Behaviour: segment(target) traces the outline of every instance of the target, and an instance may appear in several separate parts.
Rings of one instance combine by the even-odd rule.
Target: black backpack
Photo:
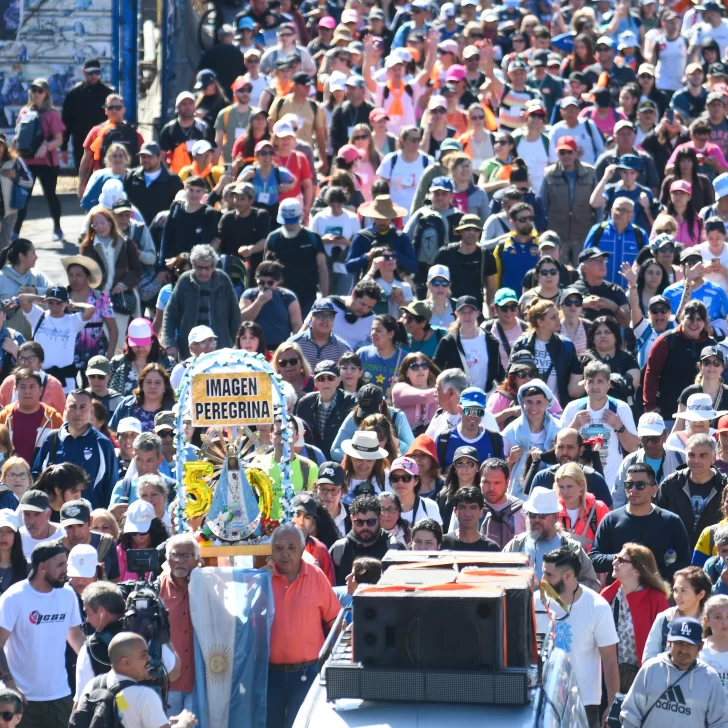
[[[444,469],[448,446],[454,427],[439,434],[437,441],[437,457],[442,470]],[[489,430],[484,430],[490,438],[491,444],[493,451],[493,457],[497,458],[501,458],[503,454],[502,437],[494,437],[498,433],[494,433]]]
[[[15,139],[17,151],[22,157],[31,158],[34,156],[44,141],[40,112],[33,110],[28,110],[18,123]]]
[[[101,163],[103,167],[107,151],[112,144],[120,144],[125,147],[131,159],[132,167],[135,163],[139,148],[137,131],[131,126],[125,123],[121,123],[109,129],[105,132],[101,146]]]
[[[123,680],[108,686],[109,672],[92,679],[90,689],[81,700],[80,705],[72,714],[69,720],[69,728],[123,728],[116,701],[117,696],[123,689],[138,684],[130,680]]]

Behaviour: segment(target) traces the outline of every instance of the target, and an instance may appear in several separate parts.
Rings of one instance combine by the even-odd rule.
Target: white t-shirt
[[[611,607],[605,599],[595,592],[582,586],[582,593],[572,605],[568,615],[553,601],[549,606],[556,620],[555,627],[555,646],[564,650],[568,655],[581,692],[584,705],[599,705],[601,697],[601,660],[599,648],[617,644],[618,639]],[[536,611],[543,608],[538,603]]]
[[[466,361],[470,378],[471,386],[479,387],[485,391],[489,391],[492,387],[492,382],[486,382],[488,367],[488,357],[484,332],[477,328],[477,337],[470,339],[461,338],[461,344],[465,353]]]
[[[169,723],[160,697],[153,689],[140,685],[126,687],[120,691],[117,698],[117,703],[122,724],[126,728],[159,728]],[[113,669],[109,671],[114,683],[132,679],[122,675],[117,676]]]
[[[704,38],[709,37],[716,41],[720,49],[720,59],[724,58],[728,49],[728,21],[722,18],[720,24],[716,27],[712,27],[707,23],[703,22],[695,26],[693,32],[691,42],[699,48]]]
[[[385,156],[376,172],[378,176],[389,181],[391,198],[394,203],[403,207],[409,212],[418,184],[425,170],[432,162],[431,158],[420,151],[418,157],[414,162],[405,162],[401,152],[394,152]],[[409,218],[408,214],[403,219],[404,223]],[[388,126],[390,133],[395,132]]]
[[[354,351],[363,346],[371,344],[371,339],[370,335],[372,322],[375,316],[373,312],[360,318],[355,319],[354,323],[349,323],[346,318],[348,311],[335,306],[335,316],[333,329],[333,333],[344,340],[351,348]]]
[[[661,33],[655,41],[657,46],[658,54],[657,63],[655,69],[655,85],[659,90],[675,91],[683,87],[682,79],[686,66],[688,42],[681,36],[672,41],[668,40],[664,34]]]
[[[315,215],[312,221],[311,229],[322,237],[325,235],[330,234],[343,237],[350,241],[352,240],[353,236],[361,230],[361,225],[356,214],[348,210],[344,209],[341,215],[333,216],[329,208],[326,208]],[[331,256],[334,244],[324,242],[324,249],[327,256]]]
[[[728,267],[728,245],[723,244],[723,250],[720,256],[716,256],[710,251],[709,244],[706,242],[695,246],[701,253],[704,264],[709,265],[715,257],[719,257],[721,265]],[[704,278],[715,283],[725,290],[728,290],[728,278],[722,274],[711,272],[706,272]]]
[[[406,511],[402,511],[401,516],[404,520],[412,526],[424,518],[433,519],[442,526],[442,518],[436,502],[426,497],[420,497],[416,512],[413,515],[413,510]]]
[[[85,642],[78,653],[76,669],[76,689],[74,697],[74,702],[80,702],[81,697],[85,691],[85,688],[91,680],[95,677],[91,661],[88,655],[87,646]],[[168,645],[164,644],[162,647],[162,663],[167,673],[171,672],[175,667],[176,659],[174,652]]]
[[[548,166],[548,155],[546,147],[541,138],[534,141],[528,141],[524,138],[521,138],[517,147],[517,156],[522,158],[526,162],[528,169],[531,182],[531,187],[536,191],[540,190],[544,175],[545,167]]]
[[[34,548],[37,544],[48,541],[57,541],[65,536],[65,530],[59,525],[49,521],[50,532],[47,537],[36,540],[30,535],[25,526],[21,526],[19,530],[21,537],[21,541],[24,555],[29,562]]]
[[[26,579],[11,586],[0,598],[0,627],[11,633],[4,648],[10,670],[18,686],[29,701],[51,701],[70,695],[65,665],[65,646],[69,629],[81,625],[81,620],[77,597],[73,592],[63,588],[57,588],[48,593],[37,592]]]
[[[609,401],[604,407],[597,411],[587,408],[591,416],[591,422],[578,430],[584,439],[598,437],[603,438],[604,444],[600,450],[600,455],[605,481],[610,484],[615,482],[623,456],[615,430],[602,422],[603,414],[609,407]],[[627,404],[616,399],[617,409],[616,413],[620,418],[627,431],[636,436],[637,433],[632,412]],[[579,410],[578,400],[572,402],[565,408],[561,421],[563,426],[567,427]]]
[[[560,121],[555,124],[549,134],[550,145],[549,150],[549,163],[555,163],[559,160],[556,148],[556,143],[562,136],[571,136],[577,142],[577,149],[581,150],[580,162],[584,163],[593,164],[604,149],[604,145],[600,132],[593,123],[587,129],[587,120],[581,118],[574,128],[569,128],[564,121]],[[532,174],[530,166],[528,174]]]
[[[727,697],[728,697],[728,652],[718,652],[704,645],[698,656],[703,661],[711,667],[717,672],[722,684]]]
[[[60,318],[52,318],[49,313],[34,303],[31,311],[24,314],[30,325],[33,333],[33,340],[41,344],[45,353],[44,368],[47,369],[54,366],[65,367],[73,364],[74,359],[75,345],[77,334],[86,326],[81,313],[66,314]],[[43,314],[45,314],[42,324],[35,330]]]

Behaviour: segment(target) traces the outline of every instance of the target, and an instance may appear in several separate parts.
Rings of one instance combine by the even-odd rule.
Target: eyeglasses
[[[516,303],[512,303],[497,307],[503,312],[514,312],[518,311],[518,304]]]
[[[390,507],[385,507],[381,508],[381,513],[383,514],[392,515],[400,513],[400,511],[396,506],[392,506]]]
[[[485,409],[480,407],[465,407],[463,410],[463,414],[466,416],[483,417],[485,413]]]
[[[335,319],[336,315],[335,313],[327,312],[317,312],[312,314],[313,320],[326,320],[326,321]]]
[[[26,471],[21,473],[7,473],[6,478],[7,479],[21,480],[25,480],[29,479],[29,475]]]
[[[471,115],[469,118],[473,121],[480,120],[484,120],[486,116],[482,115],[474,115],[476,116]]]
[[[101,380],[105,379],[107,375],[99,375],[96,374],[92,375],[88,375],[88,379],[91,380]]]
[[[275,285],[276,281],[272,279],[266,279],[258,278],[257,280],[256,278],[256,282],[259,286],[268,287],[272,287]]]
[[[365,140],[369,138],[367,134],[362,134],[360,135],[352,136],[352,141],[354,141]]]
[[[563,301],[562,306],[571,307],[581,307],[582,305],[582,301],[578,299],[568,299],[568,300]]]
[[[169,557],[178,560],[192,560],[195,558],[195,554],[191,552],[177,552],[173,551],[169,553]]]
[[[377,525],[379,519],[375,518],[369,518],[367,519],[357,518],[352,519],[352,523],[358,528],[368,527],[371,528]]]
[[[507,140],[503,139],[496,139],[494,143],[494,145],[504,145],[509,144],[511,143]]]
[[[413,138],[413,137],[406,136],[403,141],[414,143],[419,143],[422,139],[418,136]]]
[[[476,463],[469,459],[461,459],[454,463],[455,469],[470,469],[476,467]]]
[[[421,362],[423,363],[414,363],[409,366],[409,370],[414,371],[427,370],[429,369],[429,365],[427,363]]]
[[[298,365],[300,361],[298,357],[296,357],[289,359],[279,359],[279,366],[283,367],[296,366]]]
[[[438,279],[429,282],[431,283],[429,284],[436,288],[443,287],[447,287],[450,285],[449,281],[441,280],[436,280]]]
[[[394,484],[399,482],[408,483],[412,482],[413,478],[412,474],[405,474],[403,475],[390,475],[390,483]]]
[[[647,487],[648,483],[644,481],[633,481],[627,480],[624,484],[625,490],[629,490],[634,489],[640,491],[644,490]]]
[[[439,107],[434,109],[433,109],[429,112],[432,114],[445,114],[447,110],[441,107]]]
[[[335,496],[341,492],[341,487],[336,486],[328,487],[318,486],[317,491],[321,497],[330,496]]]
[[[543,268],[539,271],[539,275],[550,276],[554,276],[558,275],[559,270],[555,269],[543,269]]]
[[[275,153],[271,150],[262,150],[258,152],[257,151],[257,156],[268,157],[268,156],[272,157]]]
[[[614,557],[613,562],[615,564],[631,564],[632,562],[628,559],[624,557],[618,555]]]
[[[112,105],[110,106],[106,106],[106,110],[117,111],[121,110],[125,107],[122,105]]]
[[[661,436],[657,435],[650,436],[640,436],[640,442],[644,444],[657,444],[661,441]]]
[[[530,369],[528,370],[521,370],[513,373],[517,379],[535,378],[538,377],[539,373],[537,370]]]
[[[321,382],[319,381],[328,382],[332,382],[336,380],[336,376],[332,374],[320,374],[322,375],[317,375],[314,379],[315,382]]]
[[[649,313],[651,314],[662,315],[667,314],[669,310],[665,307],[654,307],[649,309]]]
[[[19,357],[18,359],[18,363],[25,364],[31,364],[36,361],[38,361],[38,357],[35,355],[31,355],[33,356],[27,356]]]
[[[534,216],[530,215],[531,216],[525,216],[514,218],[515,223],[520,223],[531,222],[534,220]]]

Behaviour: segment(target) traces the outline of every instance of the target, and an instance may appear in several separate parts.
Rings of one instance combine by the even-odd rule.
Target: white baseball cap
[[[446,266],[441,264],[437,264],[430,267],[428,271],[427,280],[428,283],[437,278],[443,278],[449,282],[451,280],[449,268]]]
[[[293,128],[290,124],[284,121],[277,121],[273,126],[273,133],[278,137],[295,137],[296,133]]]
[[[118,435],[125,432],[133,432],[138,434],[142,434],[142,429],[141,422],[136,417],[127,417],[120,420],[116,431]]]
[[[198,343],[211,338],[217,339],[218,337],[210,327],[203,325],[192,327],[188,335],[188,344]]]
[[[664,420],[659,413],[652,412],[642,414],[638,422],[637,433],[639,437],[645,436],[662,435],[665,430],[665,425]]]
[[[148,532],[150,528],[152,520],[156,517],[154,508],[151,503],[141,500],[136,500],[128,508],[124,525],[123,533],[137,533],[144,534]]]
[[[68,577],[93,578],[96,574],[96,569],[98,561],[98,554],[96,549],[89,544],[80,544],[73,547],[68,556],[67,572]]]
[[[190,100],[195,101],[195,96],[191,92],[187,91],[183,91],[178,94],[175,101],[175,110],[183,100]]]
[[[206,140],[197,140],[193,145],[191,151],[192,155],[200,155],[213,150],[212,145]]]
[[[15,511],[5,508],[7,509],[0,509],[0,528],[5,527],[11,528],[13,531],[17,532],[19,527],[18,517]]]

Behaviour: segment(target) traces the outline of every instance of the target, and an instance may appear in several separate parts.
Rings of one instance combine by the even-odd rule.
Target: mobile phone
[[[715,265],[720,265],[720,258],[713,258],[712,260],[712,264]]]
[[[672,107],[668,107],[667,111],[666,112],[666,118],[669,123],[673,123],[674,121],[674,110]]]

